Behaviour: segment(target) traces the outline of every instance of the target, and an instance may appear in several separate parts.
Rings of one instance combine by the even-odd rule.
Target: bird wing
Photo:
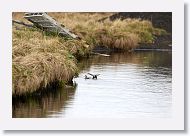
[[[89,73],[88,72],[89,75],[94,76],[93,74]]]
[[[101,74],[96,74],[96,76],[99,76]]]

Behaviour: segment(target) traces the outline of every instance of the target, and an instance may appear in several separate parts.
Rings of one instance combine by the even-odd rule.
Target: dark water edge
[[[51,111],[58,112],[66,105],[67,105],[67,100],[72,100],[71,95],[72,97],[75,93],[76,88],[77,84],[76,84],[71,87],[67,87],[63,88],[58,87],[52,88],[52,87],[45,90],[43,90],[30,94],[23,95],[17,96],[13,96],[12,101],[12,117],[15,118],[46,118],[53,113]]]
[[[170,44],[165,45],[161,45],[149,44],[151,45],[143,44],[139,44],[133,51],[133,52],[138,51],[145,51],[143,52],[150,51],[167,51],[172,52],[172,45]],[[119,53],[126,52],[121,50],[122,49],[114,49],[108,48],[104,46],[97,46],[91,51],[99,53],[104,53],[108,54],[113,53]]]
[[[153,76],[159,76],[163,78],[163,80],[166,76],[169,80],[171,78],[172,60],[172,52],[148,51],[137,51],[130,53],[111,53],[111,57],[103,57],[95,55],[88,59],[81,60],[78,66],[81,70],[81,75],[79,75],[79,78],[73,79],[76,85],[75,87],[61,88],[52,88],[48,91],[45,91],[45,93],[41,93],[34,95],[26,96],[28,97],[13,98],[13,102],[12,111],[13,111],[12,118],[38,118],[61,117],[69,117],[76,116],[72,112],[76,112],[73,107],[77,101],[82,99],[84,100],[88,98],[88,94],[92,96],[91,92],[86,92],[82,95],[79,93],[84,90],[80,90],[81,86],[79,85],[85,85],[95,81],[92,80],[84,81],[84,74],[94,69],[100,72],[106,67],[103,66],[110,66],[115,69],[119,65],[123,66],[125,64],[133,66],[139,65],[141,68],[145,67],[145,68],[149,67],[152,69],[142,69],[145,73],[148,72],[146,75],[150,72],[154,74],[147,78],[153,80],[157,79]],[[151,95],[155,93],[156,95],[160,95],[160,92],[152,90]],[[81,108],[81,113],[85,114],[84,113],[84,109]],[[70,110],[72,114],[67,113]],[[98,86],[98,83],[101,79],[96,82]],[[93,94],[102,96],[101,95],[101,94]],[[76,104],[76,106],[82,106],[77,104]],[[91,97],[95,99],[97,97]],[[121,73],[122,71],[124,69],[121,69]],[[170,105],[169,103],[166,107]],[[102,95],[105,95],[104,92]],[[107,97],[104,98],[107,100]],[[122,107],[120,110],[122,111]],[[95,68],[98,67],[98,69]],[[80,113],[80,111],[77,112]],[[101,87],[101,82],[100,85]],[[95,103],[96,105],[96,100]],[[93,105],[88,105],[91,106]]]
[[[164,51],[171,52],[173,50],[171,49],[157,49],[149,48],[151,49],[144,48],[146,49],[140,48],[139,49],[135,49],[135,51]]]

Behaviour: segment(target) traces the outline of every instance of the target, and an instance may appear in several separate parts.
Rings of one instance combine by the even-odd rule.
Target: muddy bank
[[[149,50],[149,49],[156,50],[161,49],[168,50],[172,50],[172,40],[171,42],[172,35],[163,35],[165,36],[160,36],[156,37],[156,38],[153,44],[144,44],[142,43],[138,45],[136,49],[139,50],[141,49],[146,50],[146,49]]]

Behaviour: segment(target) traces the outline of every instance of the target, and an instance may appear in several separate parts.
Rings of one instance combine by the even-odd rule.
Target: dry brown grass
[[[73,60],[69,59],[69,60],[62,55],[58,53],[39,53],[35,52],[25,56],[26,57],[18,57],[13,60],[13,94],[20,94],[26,92],[32,92],[40,88],[45,88],[47,85],[56,81],[63,81],[67,82],[67,81],[71,80],[76,73],[77,69],[76,64]]]
[[[159,35],[167,33],[164,30],[156,28],[153,27],[151,22],[149,21],[136,19],[132,19],[109,21],[111,20],[107,19],[102,22],[97,21],[103,18],[108,17],[114,13],[81,13],[70,13],[66,12],[64,13],[56,12],[50,13],[52,12],[48,13],[48,14],[60,23],[63,24],[79,36],[90,45],[93,46],[101,45],[109,47],[109,48],[113,48],[125,50],[130,50],[134,48],[140,43],[149,44],[154,42],[154,35]],[[19,14],[14,14],[12,15],[16,18],[20,18],[25,13],[17,13]]]
[[[61,23],[68,27],[81,37],[88,43],[93,46],[100,45],[106,46],[110,48],[115,48],[125,50],[130,50],[134,48],[139,44],[137,43],[147,43],[149,44],[154,42],[154,35],[160,35],[166,33],[166,31],[156,28],[153,27],[151,22],[149,21],[136,19],[132,19],[109,21],[111,20],[107,19],[102,22],[97,22],[102,18],[104,18],[109,16],[113,14],[114,13],[49,13],[49,14]]]
[[[111,21],[107,19],[103,22],[99,22],[100,19],[111,15],[114,13],[49,13],[49,15],[56,19],[59,22],[63,24],[77,34],[83,39],[81,40],[68,40],[61,38],[57,36],[47,36],[42,32],[38,30],[34,29],[27,29],[21,26],[18,30],[13,28],[13,52],[12,56],[13,60],[13,71],[12,69],[13,77],[13,94],[21,94],[27,92],[34,92],[40,88],[44,88],[48,85],[56,81],[60,81],[67,82],[72,79],[76,73],[77,75],[76,56],[83,56],[89,53],[94,46],[101,45],[105,46],[109,48],[119,49],[126,50],[131,50],[135,48],[139,43],[152,43],[154,40],[153,34],[161,34],[165,32],[159,29],[155,29],[149,21],[143,21],[136,19],[128,19],[123,21],[119,20]],[[13,19],[21,20],[28,23],[23,17],[24,13],[13,13]]]
[[[12,56],[13,60],[13,68],[12,72],[13,76],[13,94],[21,94],[27,92],[33,92],[40,88],[45,88],[47,85],[56,81],[61,81],[66,82],[70,81],[73,77],[78,71],[76,64],[76,58],[72,55],[84,55],[89,51],[87,46],[84,41],[70,40],[65,40],[58,37],[45,36],[44,34],[38,31],[33,31],[28,29],[24,29],[18,30],[13,29],[13,52]]]

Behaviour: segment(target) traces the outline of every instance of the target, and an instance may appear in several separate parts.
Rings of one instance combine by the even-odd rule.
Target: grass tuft
[[[153,43],[154,41],[155,35],[161,35],[166,34],[166,31],[161,29],[155,28],[153,27],[151,22],[145,20],[133,19],[117,20],[111,21],[107,19],[102,22],[97,20],[108,17],[114,13],[50,13],[48,14],[56,19],[59,22],[63,24],[70,29],[79,36],[80,36],[81,40],[76,40],[64,38],[61,38],[56,35],[48,34],[34,28],[30,29],[21,26],[13,28],[13,40],[12,38],[13,46],[12,62],[13,90],[13,95],[16,94],[17,95],[29,92],[34,92],[41,88],[45,88],[52,83],[56,82],[60,83],[60,86],[65,84],[71,80],[74,76],[78,74],[78,69],[76,65],[77,61],[77,58],[85,56],[96,46],[105,46],[108,48],[118,49],[123,50],[130,51],[137,47],[138,43]],[[25,14],[21,13],[13,13],[13,19],[20,20],[29,23],[21,17]]]

